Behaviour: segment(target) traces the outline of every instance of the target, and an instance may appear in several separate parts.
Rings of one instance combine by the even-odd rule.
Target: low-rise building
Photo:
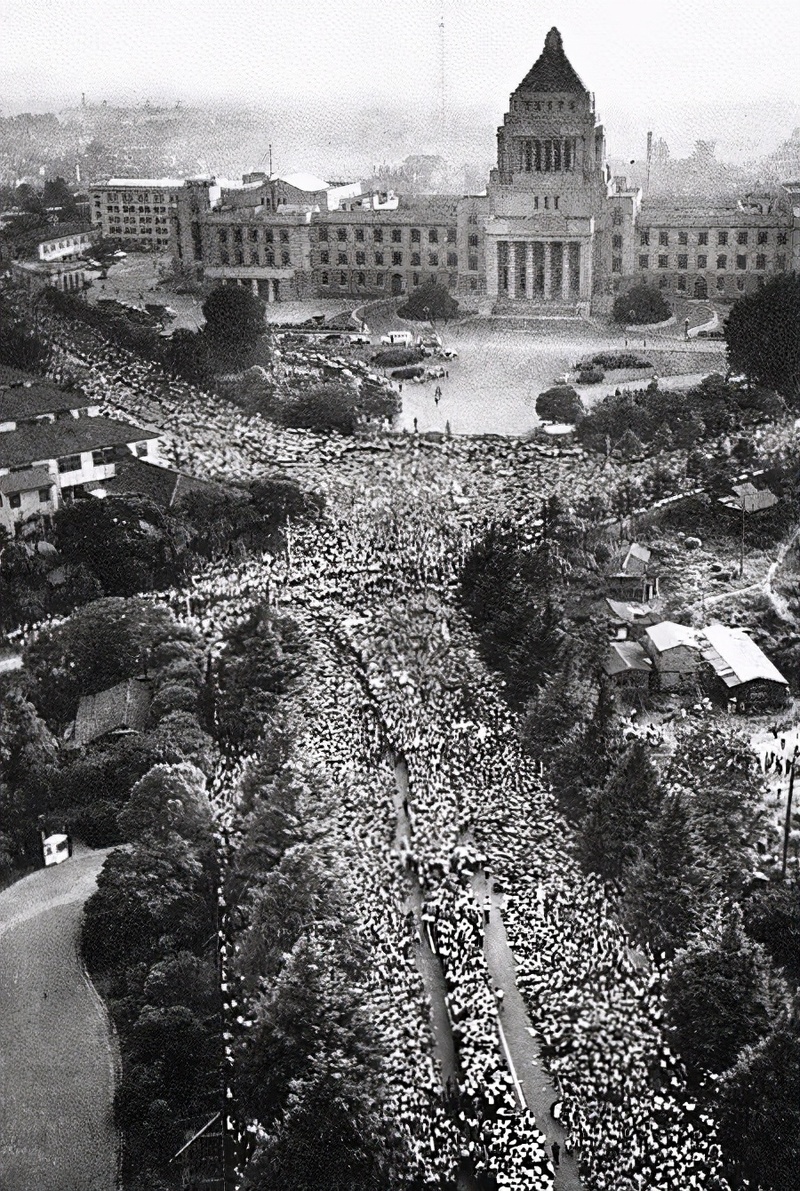
[[[652,560],[652,553],[649,548],[632,542],[621,561],[618,568],[608,579],[608,588],[612,596],[628,602],[645,604],[659,597],[660,577],[657,568]]]
[[[653,668],[653,662],[639,642],[628,640],[615,640],[610,643],[603,664],[604,673],[615,690],[644,699],[649,690]]]
[[[702,657],[713,669],[726,696],[735,702],[738,709],[767,710],[782,706],[788,699],[788,682],[744,629],[715,624],[707,626],[703,631],[701,647]]]
[[[7,529],[13,530],[32,515],[55,512],[63,498],[89,491],[114,475],[118,463],[131,456],[159,461],[159,431],[145,429],[111,418],[86,416],[78,418],[67,417],[52,421],[33,421],[22,424],[16,429],[0,434],[0,517]]]
[[[76,748],[84,746],[94,740],[113,732],[128,731],[142,731],[146,727],[151,699],[150,683],[137,679],[130,679],[96,694],[81,697],[68,747]]]
[[[657,691],[666,692],[686,690],[695,687],[702,660],[699,651],[698,630],[670,621],[664,621],[645,628],[643,640],[644,648],[652,660],[654,671],[654,686]]]
[[[777,496],[768,488],[758,488],[748,481],[733,486],[730,494],[719,498],[720,503],[728,509],[744,515],[763,512],[779,503]]]

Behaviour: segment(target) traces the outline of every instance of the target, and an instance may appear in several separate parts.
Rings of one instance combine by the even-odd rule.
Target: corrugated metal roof
[[[699,647],[698,632],[690,627],[669,621],[664,621],[646,628],[646,633],[656,650],[661,653],[673,648],[681,646],[695,648]]]
[[[631,671],[645,672],[652,670],[652,661],[647,656],[639,643],[630,641],[611,642],[609,649],[609,653],[604,664],[605,672],[611,676],[621,673]]]
[[[708,643],[702,650],[703,656],[714,668],[727,687],[734,687],[758,679],[788,685],[786,680],[744,629],[737,627],[732,628],[722,625],[708,625],[702,633]]]

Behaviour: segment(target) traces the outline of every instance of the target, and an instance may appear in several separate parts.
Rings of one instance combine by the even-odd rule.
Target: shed
[[[703,631],[702,657],[711,665],[729,697],[735,698],[738,703],[749,708],[766,709],[779,706],[786,702],[788,695],[788,682],[743,628],[718,625],[708,625]]]
[[[647,656],[641,644],[634,641],[621,640],[611,642],[603,666],[605,673],[615,688],[643,693],[648,690],[653,666],[652,660]]]
[[[733,486],[731,495],[720,498],[720,503],[732,511],[748,514],[761,512],[772,507],[778,503],[778,497],[768,488],[758,489],[749,481]]]

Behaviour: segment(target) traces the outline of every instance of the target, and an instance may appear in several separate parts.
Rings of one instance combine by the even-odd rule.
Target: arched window
[[[541,143],[538,139],[534,141],[534,148],[535,170],[539,173],[542,169],[542,148]]]

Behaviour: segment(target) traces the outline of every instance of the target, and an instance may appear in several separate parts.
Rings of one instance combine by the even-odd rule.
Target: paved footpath
[[[507,939],[500,908],[501,897],[493,893],[489,921],[485,926],[484,947],[488,968],[495,987],[503,991],[502,1005],[499,1012],[499,1026],[513,1074],[521,1087],[527,1107],[534,1114],[537,1126],[546,1137],[549,1149],[556,1142],[560,1148],[560,1162],[555,1174],[555,1191],[581,1191],[582,1185],[574,1156],[565,1152],[565,1130],[550,1114],[551,1107],[559,1097],[555,1086],[542,1066],[540,1052],[526,1007],[516,984],[516,964]],[[473,887],[480,904],[484,904],[486,881],[480,873],[474,878]]]
[[[117,1137],[111,1116],[116,1079],[117,1053],[106,1009],[81,965],[78,946],[83,905],[93,891],[108,850],[77,849],[72,859],[52,868],[40,870],[0,892],[0,1188],[4,1191],[114,1191],[117,1186]]]

